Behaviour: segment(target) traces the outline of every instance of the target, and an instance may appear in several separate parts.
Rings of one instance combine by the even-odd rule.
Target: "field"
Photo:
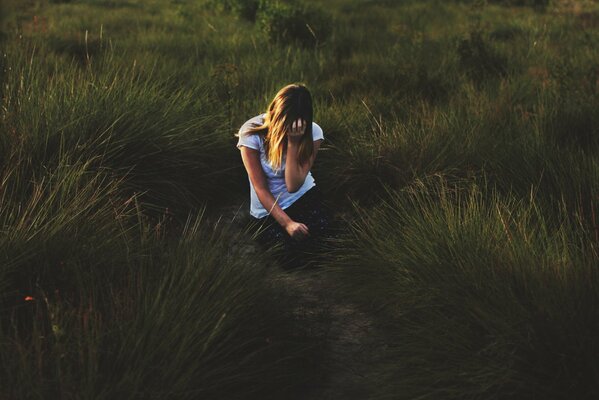
[[[592,0],[72,0],[2,0],[0,8],[0,399],[599,399],[599,2]],[[278,89],[291,82],[304,82],[313,93],[315,118],[326,136],[312,171],[342,233],[322,241],[317,259],[307,269],[284,270],[274,251],[259,252],[248,224],[249,186],[234,135],[244,121],[263,112]]]

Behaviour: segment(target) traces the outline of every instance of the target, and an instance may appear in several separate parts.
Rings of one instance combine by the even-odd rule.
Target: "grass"
[[[264,110],[278,89],[291,82],[305,82],[313,93],[316,120],[326,137],[312,172],[327,201],[344,219],[345,236],[328,241],[324,277],[338,282],[339,298],[347,298],[368,310],[388,351],[367,382],[372,398],[593,398],[597,396],[596,325],[597,197],[599,182],[598,136],[599,76],[597,5],[592,2],[475,2],[330,0],[324,13],[315,0],[295,2],[315,24],[309,36],[298,24],[296,40],[270,17],[296,8],[282,3],[252,15],[255,2],[235,2],[235,7],[215,7],[215,1],[3,1],[1,26],[0,193],[0,290],[0,398],[285,398],[302,395],[335,371],[322,371],[326,345],[295,312],[301,305],[277,283],[278,266],[271,256],[247,252],[250,233],[224,225],[230,210],[247,201],[247,178],[232,136],[243,122]]]
[[[449,184],[442,178],[418,183],[392,195],[390,200],[364,214],[359,207],[355,212],[360,215],[344,238],[338,239],[329,260],[332,265],[330,272],[340,283],[339,290],[366,305],[378,317],[388,348],[384,361],[371,367],[377,372],[371,375],[374,398],[565,398],[569,396],[591,399],[597,392],[597,359],[588,349],[596,347],[597,276],[594,269],[597,257],[597,238],[579,217],[573,217],[564,209],[553,215],[546,215],[538,204],[534,191],[528,199],[505,195],[469,183]]]
[[[176,210],[201,201],[222,201],[208,189],[216,183],[230,177],[230,163],[221,156],[228,143],[222,131],[222,117],[211,110],[215,107],[207,96],[207,88],[169,90],[168,82],[157,82],[151,71],[146,77],[134,66],[120,67],[111,65],[101,73],[96,73],[90,68],[80,69],[71,62],[72,73],[65,76],[56,71],[52,80],[43,79],[45,72],[39,64],[30,63],[44,50],[32,46],[29,53],[22,54],[13,74],[9,74],[4,101],[6,105],[6,128],[26,151],[33,168],[52,168],[64,155],[75,154],[83,159],[94,160],[96,170],[111,170],[116,175],[125,177],[131,192],[144,192],[149,202]],[[199,150],[206,152],[201,164],[196,161]],[[199,182],[192,190],[187,183],[193,181]],[[59,71],[58,65],[52,65],[52,70]],[[237,156],[229,150],[229,157]]]
[[[2,283],[11,290],[3,292],[0,345],[2,349],[0,367],[6,382],[19,383],[1,387],[2,397],[106,398],[125,397],[180,398],[240,398],[291,395],[309,380],[319,379],[318,370],[313,368],[323,343],[307,335],[300,318],[287,312],[296,305],[294,299],[274,286],[276,276],[268,257],[246,253],[242,235],[204,223],[202,215],[190,216],[182,231],[171,239],[160,223],[152,225],[136,208],[136,198],[124,201],[112,180],[105,188],[93,173],[89,179],[78,169],[65,169],[54,174],[56,180],[35,186],[29,203],[22,205],[3,204],[3,226],[11,226],[10,233],[4,236],[0,247],[4,263]]]

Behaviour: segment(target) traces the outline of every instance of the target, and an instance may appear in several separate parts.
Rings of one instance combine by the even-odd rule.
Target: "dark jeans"
[[[331,213],[324,205],[322,201],[322,195],[318,187],[314,186],[304,194],[290,206],[283,211],[294,221],[305,224],[309,231],[309,236],[300,240],[291,238],[284,228],[270,215],[259,219],[250,217],[257,234],[256,239],[264,250],[280,244],[278,249],[284,265],[288,267],[299,267],[311,263],[318,254],[318,247],[324,238],[333,232]]]

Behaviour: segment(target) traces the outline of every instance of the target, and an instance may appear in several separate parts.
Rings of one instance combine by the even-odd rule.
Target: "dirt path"
[[[370,396],[372,365],[376,365],[376,361],[385,351],[385,345],[376,334],[372,318],[338,293],[335,283],[322,267],[308,270],[288,271],[281,270],[275,278],[275,285],[297,299],[298,306],[294,311],[299,320],[306,323],[308,331],[318,340],[326,339],[323,370],[326,376],[322,383],[309,388],[309,393],[300,396],[300,400],[367,400]],[[230,221],[241,230],[247,220],[246,207],[243,206],[229,213],[234,216]],[[243,252],[251,253],[259,251],[252,241],[243,243]]]
[[[295,310],[299,317],[313,326],[309,327],[316,336],[326,338],[327,350],[323,367],[327,378],[319,387],[315,387],[302,399],[309,400],[358,399],[363,400],[369,398],[369,375],[371,371],[369,367],[373,365],[376,358],[384,352],[384,346],[374,334],[374,328],[371,318],[352,304],[342,300],[335,294],[334,285],[319,272],[300,271],[292,273],[282,273],[277,281],[291,294],[298,297],[300,306]]]

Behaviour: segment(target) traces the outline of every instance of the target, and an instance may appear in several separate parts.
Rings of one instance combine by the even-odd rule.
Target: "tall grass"
[[[201,215],[190,218],[179,238],[169,239],[164,234],[165,225],[149,223],[138,210],[136,198],[124,199],[117,181],[102,181],[102,176],[71,166],[55,172],[48,181],[33,184],[29,194],[20,194],[28,203],[17,203],[5,196],[2,203],[3,234],[0,249],[3,265],[0,281],[4,290],[0,303],[3,310],[0,326],[0,370],[3,377],[0,392],[5,398],[148,398],[256,398],[290,396],[310,380],[319,379],[318,354],[323,344],[302,327],[305,322],[287,311],[295,307],[295,300],[274,286],[276,277],[268,257],[248,252],[241,233],[207,225]],[[19,176],[13,172],[2,181],[10,189]]]
[[[304,328],[305,321],[290,311],[297,307],[296,300],[276,286],[276,272],[269,257],[247,251],[247,235],[210,223],[202,216],[234,202],[237,188],[248,181],[240,174],[238,152],[228,134],[229,116],[212,90],[217,84],[206,80],[182,87],[177,72],[164,73],[165,69],[148,56],[123,61],[108,38],[90,34],[47,38],[47,33],[34,31],[7,41],[3,86],[0,158],[1,195],[0,286],[3,290],[0,302],[0,398],[223,398],[269,398],[292,397],[322,375],[318,365],[323,342]]]
[[[6,398],[39,397],[69,397],[56,392],[68,374],[75,374],[79,367],[93,367],[87,364],[91,343],[98,332],[87,332],[111,297],[108,282],[117,285],[125,279],[127,259],[134,254],[129,246],[132,234],[131,216],[135,214],[134,203],[122,200],[117,181],[110,180],[110,176],[90,171],[87,164],[67,163],[32,182],[28,178],[28,164],[24,162],[4,171],[2,178],[2,236],[0,248],[2,261],[2,280],[7,283],[8,290],[3,292],[0,303],[3,311],[0,321],[0,341],[2,348],[1,370],[3,378],[0,393]],[[64,354],[81,351],[74,362]]]
[[[307,333],[287,310],[292,307],[290,297],[273,287],[273,276],[266,259],[257,255],[250,257],[230,246],[240,238],[201,228],[202,220],[190,221],[178,244],[165,249],[161,257],[140,267],[132,276],[132,287],[124,295],[136,300],[131,304],[115,304],[113,312],[117,317],[112,331],[116,340],[108,344],[110,356],[101,361],[103,370],[111,372],[101,387],[106,398],[126,396],[134,388],[138,396],[157,398],[171,397],[178,398],[251,398],[289,396],[303,384],[319,375],[314,368],[320,343],[308,340]]]
[[[96,170],[110,171],[115,176],[126,177],[125,182],[131,193],[143,193],[140,199],[152,204],[173,209],[185,209],[201,202],[223,200],[220,196],[222,192],[214,190],[215,184],[235,179],[232,169],[234,151],[227,151],[229,143],[222,127],[222,115],[214,112],[215,106],[208,96],[206,88],[170,90],[150,73],[146,76],[139,72],[134,65],[127,67],[111,66],[99,73],[70,64],[65,71],[56,71],[51,81],[46,78],[39,48],[32,47],[28,53],[11,53],[11,71],[8,75],[4,100],[3,124],[13,141],[8,145],[25,153],[31,165],[30,173],[55,167],[61,157],[70,156],[92,161]]]
[[[597,347],[598,276],[596,272],[597,237],[579,218],[568,213],[565,208],[558,214],[546,214],[536,202],[534,189],[527,199],[506,195],[470,184],[451,185],[439,179],[421,183],[392,194],[389,200],[370,210],[356,209],[357,217],[345,239],[339,239],[329,261],[335,265],[331,272],[343,282],[344,292],[366,305],[375,314],[387,341],[386,361],[373,367],[373,398],[540,398],[563,399],[575,397],[589,399],[597,395],[598,370],[595,354],[589,350]]]
[[[228,208],[247,200],[248,182],[232,136],[244,121],[264,110],[278,89],[289,82],[306,82],[314,95],[315,121],[324,128],[325,140],[312,171],[329,204],[346,217],[348,235],[331,241],[330,263],[341,295],[369,308],[389,351],[385,362],[373,366],[372,398],[592,398],[597,396],[596,335],[597,196],[599,175],[596,110],[599,106],[596,5],[581,1],[578,8],[553,1],[327,1],[327,15],[304,13],[293,38],[276,14],[293,15],[293,2],[278,3],[260,19],[256,1],[226,1],[234,14],[213,8],[214,1],[194,2],[73,0],[68,2],[13,2],[2,24],[0,139],[0,290],[0,398],[110,398],[119,397],[288,398],[320,379],[323,344],[296,315],[296,300],[280,290],[270,257],[245,251],[249,234],[216,226],[209,221],[228,221]],[[303,12],[319,1],[302,0]]]

